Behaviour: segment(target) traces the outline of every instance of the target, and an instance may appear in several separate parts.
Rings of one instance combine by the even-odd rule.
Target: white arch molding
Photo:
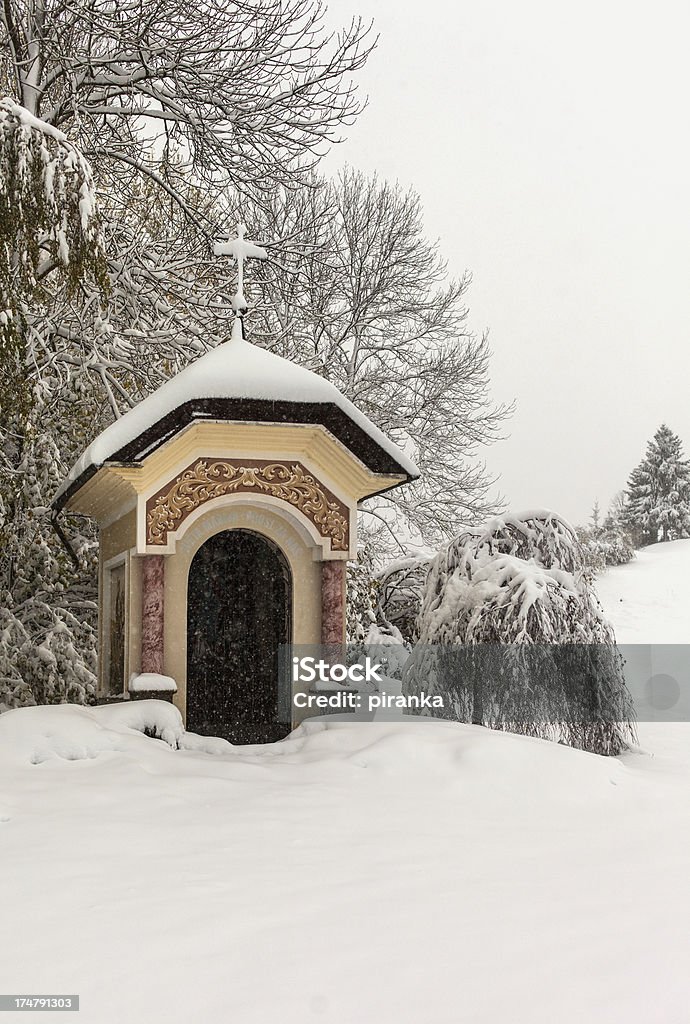
[[[165,673],[175,678],[178,688],[174,701],[182,713],[186,714],[187,660],[187,608],[189,572],[193,557],[211,537],[226,530],[243,529],[255,532],[274,544],[281,550],[290,568],[292,583],[292,642],[296,644],[316,644],[320,642],[322,568],[320,550],[307,528],[295,515],[290,516],[280,501],[264,503],[263,508],[257,508],[257,502],[239,494],[207,503],[176,539],[176,551],[165,558],[164,609],[164,629]],[[153,554],[164,555],[159,547]],[[339,552],[337,561],[344,561]]]
[[[289,562],[307,547],[313,560],[320,559],[318,546],[304,524],[295,516],[288,515],[280,505],[285,504],[273,499],[276,504],[265,502],[266,509],[256,510],[257,502],[245,494],[215,499],[191,514],[186,521],[187,527],[175,535],[175,546],[184,541],[185,561],[191,562],[200,548],[216,534],[232,529],[250,529],[278,546]],[[251,526],[247,526],[247,520],[232,514],[236,509],[252,509]],[[165,553],[159,549],[155,549],[156,553]]]

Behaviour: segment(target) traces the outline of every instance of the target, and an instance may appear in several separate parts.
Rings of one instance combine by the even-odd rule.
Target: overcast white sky
[[[342,23],[354,13],[375,19],[381,42],[360,80],[371,104],[326,167],[344,162],[415,187],[423,197],[428,235],[438,237],[453,274],[469,268],[475,277],[467,297],[473,329],[489,328],[493,351],[492,378],[496,399],[518,401],[508,440],[487,451],[487,460],[513,510],[544,505],[584,522],[596,497],[604,507],[642,455],[646,442],[663,419],[690,445],[690,117],[690,7],[687,0],[649,4],[611,0],[565,3],[561,0],[424,0],[328,0],[331,20]]]

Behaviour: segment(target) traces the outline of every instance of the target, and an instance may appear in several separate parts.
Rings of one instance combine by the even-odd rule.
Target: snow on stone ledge
[[[184,731],[181,714],[169,701],[143,700],[93,707],[65,704],[14,709],[0,715],[0,761],[7,761],[17,764],[37,764],[56,759],[77,761],[96,758],[103,752],[127,752],[145,740],[140,734],[146,732],[165,741],[170,747],[177,748]]]
[[[165,692],[177,692],[177,685],[175,681],[172,677],[156,673],[139,673],[131,675],[128,686],[129,693],[135,693],[152,691]]]
[[[235,746],[225,739],[220,737],[205,736],[185,731],[178,741],[178,748],[182,750],[213,755],[219,755],[231,753],[234,751],[243,749]]]
[[[140,732],[148,732],[163,740],[173,748],[177,748],[184,729],[182,717],[178,709],[170,702],[151,699],[104,705],[89,709],[104,726],[117,730],[134,730]]]

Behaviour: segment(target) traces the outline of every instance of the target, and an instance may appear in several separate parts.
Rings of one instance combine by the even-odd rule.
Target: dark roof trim
[[[303,425],[322,425],[375,474],[403,476],[406,483],[415,478],[409,473],[362,428],[334,403],[321,403],[234,398],[193,399],[178,407],[106,459],[105,464],[136,465],[192,423],[205,420],[263,422]],[[92,464],[53,502],[53,508],[59,512],[70,499],[101,467]]]

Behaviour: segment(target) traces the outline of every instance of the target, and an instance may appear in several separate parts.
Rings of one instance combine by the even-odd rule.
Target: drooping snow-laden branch
[[[40,308],[42,282],[51,276],[60,282],[71,296],[81,281],[89,280],[98,288],[105,288],[103,236],[96,208],[95,188],[91,167],[78,148],[59,130],[41,120],[11,99],[0,100],[0,378],[3,394],[0,410],[17,399],[21,406],[27,399],[25,367],[32,365],[31,354],[26,347],[26,319],[34,308]]]
[[[636,739],[632,698],[625,685],[622,656],[616,648],[613,630],[597,600],[574,529],[555,513],[536,509],[519,515],[499,516],[481,528],[466,530],[437,553],[425,578],[417,624],[420,644],[406,671],[406,692],[430,691],[444,694],[444,708],[440,716],[556,740],[600,754],[617,754]]]
[[[109,4],[61,0],[35,6],[26,0],[4,0],[1,15],[16,98],[27,110],[79,140],[84,148],[107,157],[116,147],[136,160],[147,145],[179,154],[208,187],[219,188],[231,183],[236,190],[252,195],[297,180],[361,109],[352,78],[365,62],[374,43],[369,29],[358,19],[336,34],[325,29],[325,6],[318,0],[207,0],[198,4],[169,0],[154,4],[139,0],[113,0]]]
[[[91,166],[77,146],[62,132],[31,114],[28,110],[9,98],[0,98],[0,243],[4,249],[3,271],[8,275],[11,263],[26,275],[26,279],[17,281],[16,287],[30,291],[35,285],[41,252],[51,254],[55,266],[69,267],[75,260],[72,250],[77,250],[77,261],[88,253],[101,254],[103,246],[100,224],[96,212],[95,188]]]

